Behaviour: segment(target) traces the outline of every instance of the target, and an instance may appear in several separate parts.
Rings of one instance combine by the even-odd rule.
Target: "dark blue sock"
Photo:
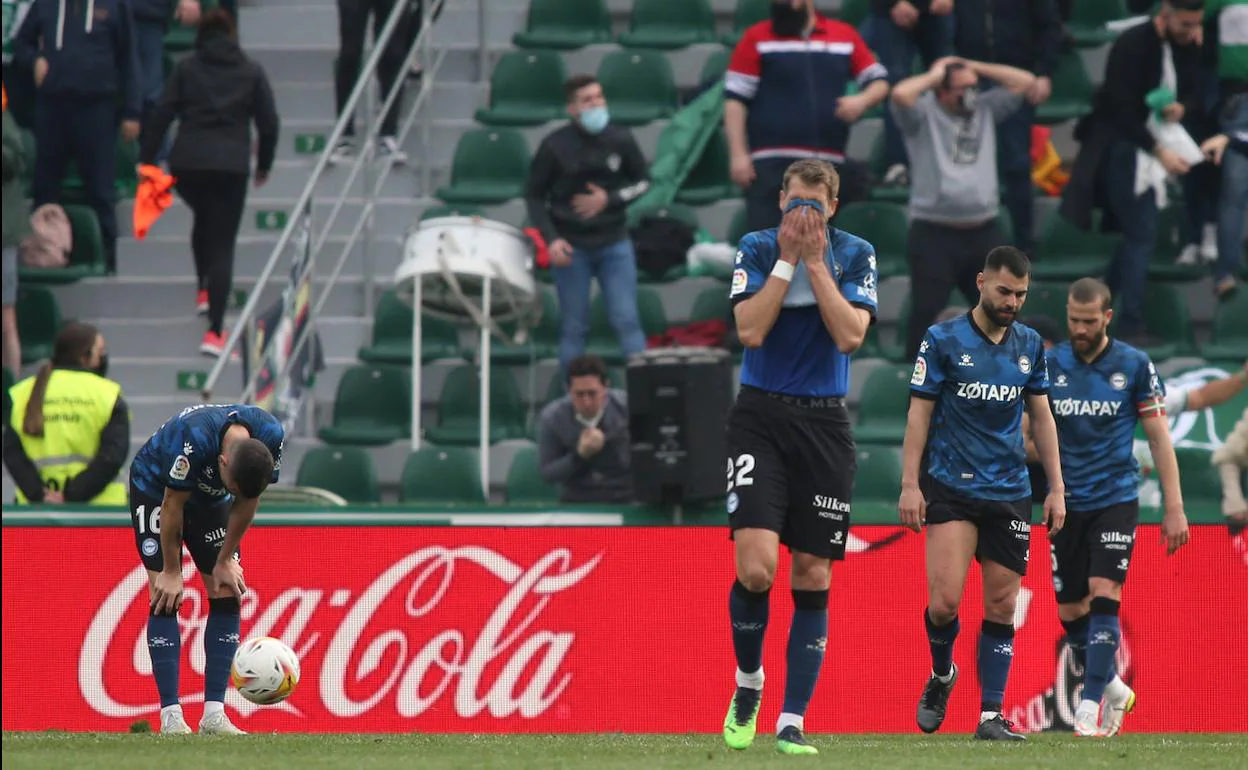
[[[237,597],[209,599],[210,608],[203,635],[205,658],[205,702],[224,702],[233,658],[239,642],[240,620],[240,606]]]
[[[924,610],[924,617],[932,659],[932,670],[934,674],[943,677],[949,675],[952,669],[954,644],[960,630],[960,624],[956,615],[952,621],[942,626],[935,625],[928,611]]]
[[[1089,617],[1087,657],[1082,698],[1099,703],[1103,696],[1105,688],[1114,675],[1115,658],[1121,635],[1118,615],[1121,602],[1098,596],[1091,601],[1091,613]]]
[[[743,673],[752,674],[761,669],[764,638],[769,615],[769,591],[759,592],[751,592],[739,581],[735,581],[731,590],[729,607],[732,626],[733,642],[738,667]]]
[[[978,652],[978,668],[981,687],[981,711],[1001,712],[1013,654],[1014,629],[1012,625],[983,620]]]
[[[1081,672],[1086,671],[1089,616],[1085,615],[1074,620],[1062,622],[1073,658]]]
[[[179,704],[180,649],[181,645],[179,623],[176,615],[149,615],[147,626],[147,644],[162,708]]]
[[[782,712],[803,716],[815,689],[824,656],[827,636],[827,612],[828,590],[816,591],[792,590],[795,607],[787,648],[785,696]]]

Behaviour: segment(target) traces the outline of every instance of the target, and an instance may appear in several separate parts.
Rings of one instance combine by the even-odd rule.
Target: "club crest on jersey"
[[[1032,367],[1032,363],[1029,357],[1024,355],[1019,357],[1018,364],[1020,371],[1024,374],[1030,374]]]
[[[1110,383],[1115,390],[1124,390],[1127,385],[1127,379],[1124,373],[1116,372],[1110,376]]]

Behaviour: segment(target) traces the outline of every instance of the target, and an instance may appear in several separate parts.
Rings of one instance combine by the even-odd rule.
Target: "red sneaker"
[[[225,344],[225,338],[221,334],[211,331],[207,331],[204,336],[199,347],[201,353],[211,356],[218,357],[222,354]]]
[[[199,315],[207,315],[209,307],[208,293],[204,288],[197,291],[196,300],[196,310]]]

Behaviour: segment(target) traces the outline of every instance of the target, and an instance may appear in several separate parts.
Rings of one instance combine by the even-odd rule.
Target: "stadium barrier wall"
[[[255,707],[230,690],[227,703],[241,728],[257,732],[717,732],[732,689],[734,666],[726,607],[732,572],[731,545],[722,527],[614,527],[384,526],[343,515],[307,514],[303,523],[253,529],[242,554],[249,590],[243,602],[243,636],[272,635],[286,640],[302,660],[302,681],[291,699],[277,706]],[[59,519],[54,526],[18,525],[7,510],[3,538],[3,730],[126,730],[139,719],[157,723],[158,704],[145,643],[147,586],[130,528]],[[1191,545],[1166,558],[1157,525],[1141,525],[1125,598],[1120,668],[1140,699],[1125,728],[1131,732],[1248,731],[1248,658],[1243,655],[1248,603],[1248,570],[1232,551],[1226,527],[1195,527]],[[925,601],[923,538],[891,526],[855,526],[847,560],[834,569],[827,657],[806,727],[813,732],[915,732],[913,708],[930,666],[922,617]],[[1029,730],[1068,729],[1078,697],[1078,680],[1057,619],[1045,531],[1032,529],[1031,567],[1018,603],[1014,666],[1007,695],[1007,716]],[[946,732],[970,732],[979,711],[974,652],[981,616],[978,568],[972,566],[955,654],[964,674],[951,702]],[[183,624],[182,696],[191,721],[197,720],[203,696],[205,597],[188,559]],[[764,661],[769,677],[761,724],[772,725],[782,700],[784,648],[791,611],[787,556],[781,558]]]

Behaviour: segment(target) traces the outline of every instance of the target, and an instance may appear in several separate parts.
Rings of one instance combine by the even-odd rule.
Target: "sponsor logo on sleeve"
[[[189,474],[190,470],[190,463],[188,458],[184,455],[179,455],[175,460],[169,472],[170,478],[179,481],[185,480]]]
[[[927,363],[924,357],[918,357],[916,361],[911,380],[911,386],[921,386],[926,382],[927,374]]]
[[[744,292],[747,286],[748,280],[748,276],[745,269],[739,268],[734,270],[731,283],[730,296],[736,296]]]

